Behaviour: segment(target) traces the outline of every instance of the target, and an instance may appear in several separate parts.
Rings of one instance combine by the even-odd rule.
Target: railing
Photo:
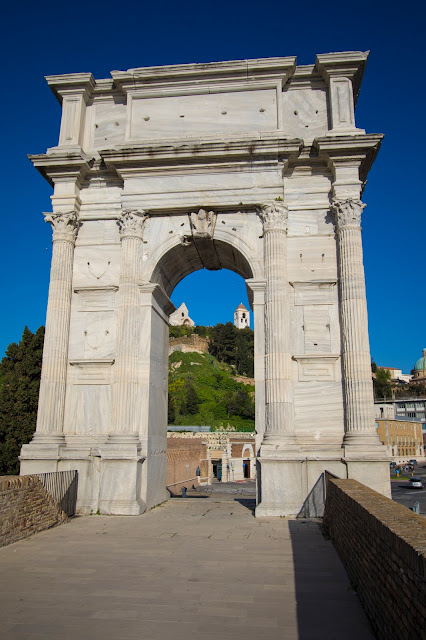
[[[44,487],[65,513],[69,516],[75,515],[76,511],[78,480],[78,472],[75,470],[52,472],[35,474],[40,480]]]
[[[192,478],[185,480],[184,480],[166,485],[166,488],[178,485],[179,484],[183,484],[197,480],[198,482],[198,476],[193,478]]]

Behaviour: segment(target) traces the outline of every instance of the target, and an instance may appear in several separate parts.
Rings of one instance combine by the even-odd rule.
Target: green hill
[[[255,426],[254,417],[254,387],[237,382],[230,377],[236,373],[235,367],[218,360],[210,354],[188,353],[176,351],[169,357],[169,391],[168,420],[169,424],[182,425],[210,425],[213,430],[230,425],[240,431],[254,431]]]

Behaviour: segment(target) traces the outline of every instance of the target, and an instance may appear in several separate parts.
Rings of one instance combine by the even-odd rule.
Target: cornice
[[[92,74],[83,72],[63,75],[58,75],[44,76],[49,86],[61,105],[64,96],[74,94],[80,94],[85,95],[86,99],[90,97],[95,88],[96,82]]]
[[[330,170],[337,164],[344,164],[358,162],[360,166],[359,171],[360,180],[364,182],[380,148],[384,135],[382,134],[358,134],[360,135],[330,136],[315,139],[312,147],[318,151],[319,158],[325,160]]]
[[[94,162],[94,158],[87,155],[79,148],[63,150],[56,150],[49,151],[45,154],[28,155],[28,157],[39,172],[53,187],[56,182],[62,182],[75,181],[81,184],[85,177],[89,172]]]
[[[284,167],[299,156],[303,143],[301,139],[289,139],[273,135],[262,134],[262,136],[236,139],[218,139],[207,141],[201,141],[200,139],[171,141],[167,143],[161,142],[117,146],[112,149],[100,150],[99,154],[109,169],[115,169],[121,178],[128,178],[149,167],[189,165],[218,165],[241,162],[270,162],[283,163]]]
[[[287,57],[243,60],[190,64],[135,68],[124,71],[110,71],[115,85],[125,93],[130,90],[135,90],[139,87],[151,87],[156,84],[172,83],[172,84],[189,82],[234,80],[262,79],[274,77],[279,78],[285,83],[294,72],[296,65],[296,57]]]
[[[314,65],[301,65],[296,67],[295,71],[289,80],[284,90],[313,89],[326,89],[326,83],[322,74],[320,74]]]
[[[318,71],[328,83],[331,77],[344,77],[348,78],[352,81],[354,100],[354,105],[356,103],[369,53],[369,51],[364,52],[358,51],[350,51],[346,52],[341,52],[321,54],[317,54],[315,65]]]

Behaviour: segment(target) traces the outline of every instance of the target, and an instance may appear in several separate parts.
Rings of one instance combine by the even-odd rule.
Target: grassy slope
[[[254,420],[241,416],[228,414],[224,401],[227,394],[244,390],[249,393],[254,391],[254,387],[237,382],[231,378],[233,372],[231,367],[218,361],[212,356],[208,354],[190,353],[183,353],[178,351],[171,354],[169,361],[169,394],[176,406],[176,416],[173,424],[180,425],[209,425],[216,429],[222,426],[226,427],[228,423],[240,431],[254,431]],[[181,399],[185,393],[185,387],[187,379],[192,381],[200,402],[197,413],[193,414],[186,413],[182,415],[179,411]]]

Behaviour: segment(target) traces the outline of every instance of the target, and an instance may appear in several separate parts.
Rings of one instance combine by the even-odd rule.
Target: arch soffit
[[[194,259],[187,253],[179,238],[174,235],[163,240],[155,249],[143,265],[143,271],[142,276],[143,282],[150,282],[161,285],[169,297],[177,285],[187,275],[203,268],[202,256]],[[219,255],[223,258],[221,267],[233,271],[245,279],[263,279],[263,264],[257,255],[257,250],[244,240],[222,228],[215,236],[213,240]]]

